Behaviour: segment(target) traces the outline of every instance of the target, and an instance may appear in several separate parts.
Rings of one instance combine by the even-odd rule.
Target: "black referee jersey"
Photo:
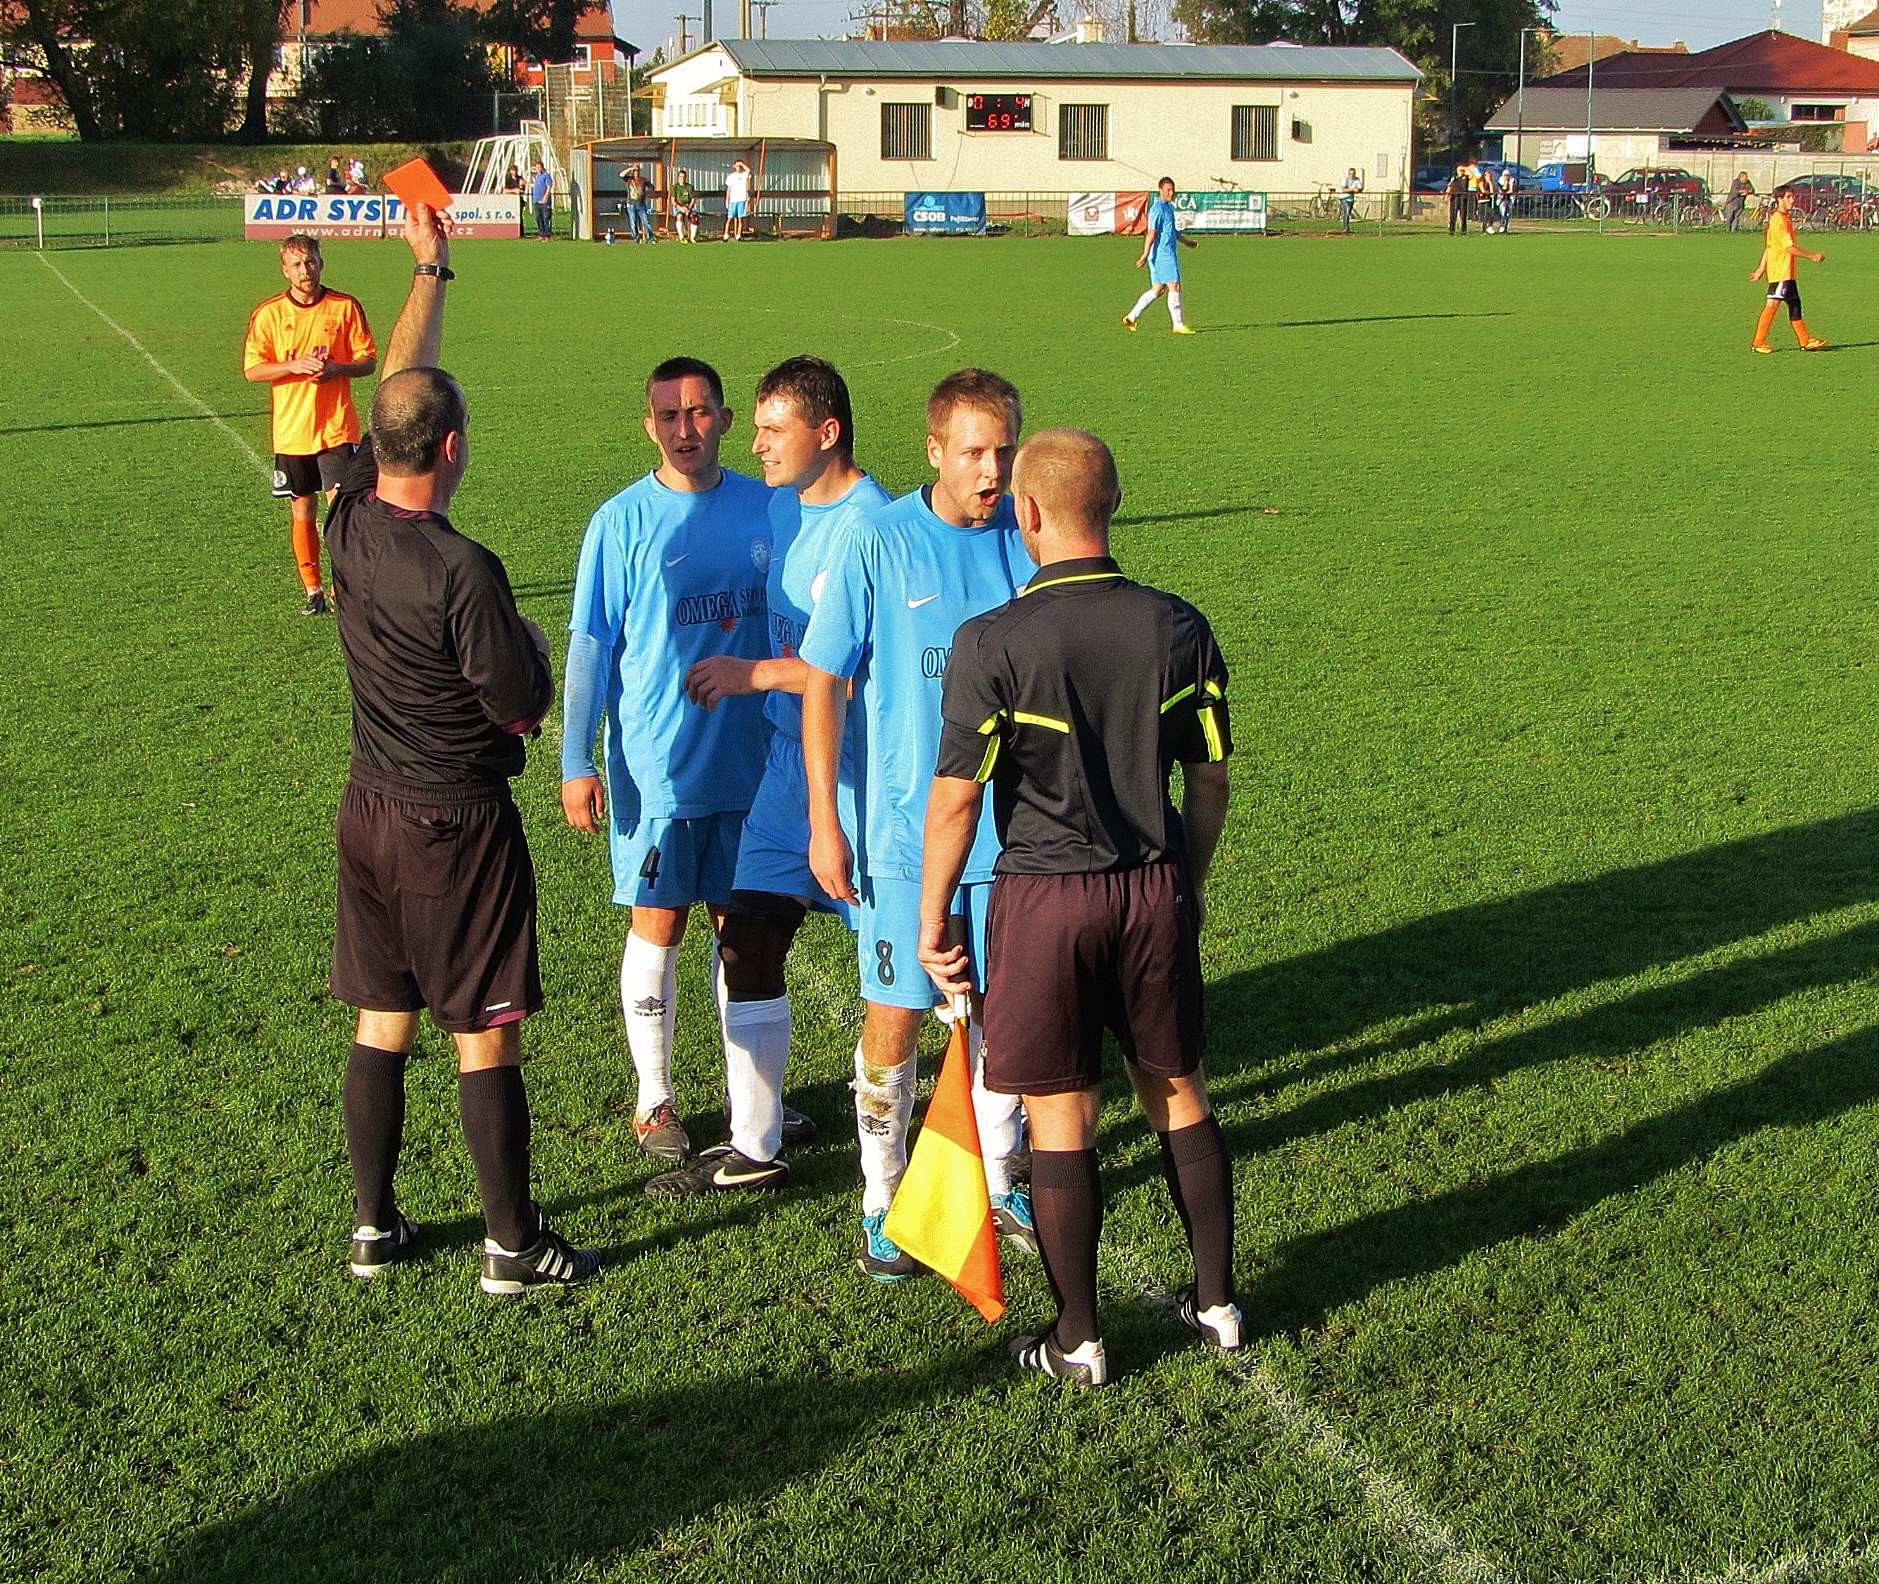
[[[1168,788],[1171,765],[1224,760],[1232,750],[1226,695],[1228,674],[1209,625],[1197,609],[1170,594],[1129,581],[1107,557],[1057,562],[1041,570],[1015,600],[960,627],[945,674],[939,775],[992,783],[996,826],[1003,846],[996,868],[1007,874],[1066,874],[1116,871],[1180,858],[1186,837]]]

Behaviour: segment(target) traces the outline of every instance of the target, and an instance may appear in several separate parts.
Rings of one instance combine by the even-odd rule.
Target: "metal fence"
[[[0,196],[0,246],[43,246],[49,249],[179,243],[240,239],[243,234],[243,205],[240,197],[77,197],[45,196],[37,200],[19,196]]]

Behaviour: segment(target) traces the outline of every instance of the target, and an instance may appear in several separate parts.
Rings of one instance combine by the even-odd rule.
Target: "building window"
[[[927,160],[932,158],[930,130],[930,103],[883,103],[881,107],[881,159],[886,160]]]
[[[1844,117],[1844,106],[1834,105],[1821,105],[1795,104],[1792,108],[1792,119],[1796,122],[1840,122]]]
[[[1065,103],[1059,106],[1059,159],[1103,161],[1108,159],[1107,104],[1082,105]]]
[[[1231,138],[1231,159],[1237,161],[1276,161],[1279,157],[1278,106],[1243,105],[1232,107]]]

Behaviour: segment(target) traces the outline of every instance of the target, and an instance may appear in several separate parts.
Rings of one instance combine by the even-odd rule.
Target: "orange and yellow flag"
[[[883,1226],[887,1235],[906,1252],[942,1275],[992,1324],[1005,1313],[1001,1266],[973,1104],[966,1017],[956,1017],[944,1063],[904,1177]]]

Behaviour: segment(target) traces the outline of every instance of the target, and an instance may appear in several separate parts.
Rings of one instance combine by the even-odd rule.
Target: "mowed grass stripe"
[[[585,514],[650,461],[635,412],[643,369],[671,350],[718,357],[736,389],[788,351],[820,349],[854,366],[864,457],[895,488],[920,481],[919,403],[936,375],[978,359],[1019,379],[1034,423],[1081,422],[1111,436],[1124,460],[1124,561],[1209,610],[1235,667],[1237,821],[1213,895],[1214,1067],[1237,1144],[1247,1287],[1275,1325],[1256,1362],[1480,1553],[1523,1579],[1727,1572],[1741,1558],[1839,1557],[1873,1526],[1866,1291],[1871,790],[1865,729],[1872,587],[1863,441],[1835,418],[1871,399],[1870,352],[1748,359],[1749,259],[1719,239],[1210,244],[1188,259],[1196,338],[1114,328],[1134,289],[1126,243],[695,250],[463,248],[446,355],[472,392],[476,461],[459,516],[507,557],[527,610],[557,627]],[[19,659],[8,928],[19,1090],[0,1103],[16,1166],[0,1196],[11,1227],[45,1226],[0,1302],[26,1357],[0,1403],[20,1450],[0,1474],[0,1542],[20,1566],[63,1576],[355,1576],[364,1510],[408,1577],[713,1577],[746,1567],[854,1578],[886,1563],[970,1577],[1104,1576],[1426,1577],[1427,1557],[1374,1529],[1357,1495],[1271,1435],[1267,1411],[1148,1314],[1110,1304],[1126,1387],[1076,1402],[986,1362],[987,1333],[933,1284],[881,1294],[852,1276],[853,1153],[812,1150],[787,1204],[653,1208],[627,1142],[603,854],[557,827],[550,732],[521,791],[543,870],[551,1011],[530,1028],[542,1177],[552,1213],[629,1261],[570,1304],[493,1312],[468,1292],[476,1224],[439,1041],[415,1070],[406,1190],[444,1252],[395,1286],[362,1293],[334,1273],[346,1202],[334,1090],[346,1019],[322,997],[332,804],[344,766],[346,704],[329,630],[295,620],[279,514],[201,423],[0,434],[15,487],[0,508],[0,544],[29,598],[1,601]],[[259,411],[237,371],[240,324],[276,279],[267,248],[62,256],[75,283],[219,412]],[[150,416],[150,374],[71,304],[1,333],[0,430]],[[852,969],[836,930],[806,937],[798,1101],[845,1139]],[[1170,1285],[1183,1275],[1151,1142],[1119,1109],[1105,1124],[1114,1235]],[[1830,337],[1852,322],[1879,255],[1849,238],[1809,286],[1811,319]],[[697,943],[687,962],[682,1099],[702,1127],[718,1103]],[[331,282],[364,297],[384,338],[406,278],[393,249],[334,248]],[[1013,1324],[1046,1304],[1034,1269],[1017,1270]],[[0,292],[24,302],[36,265],[2,258]],[[75,364],[34,354],[69,314]]]

